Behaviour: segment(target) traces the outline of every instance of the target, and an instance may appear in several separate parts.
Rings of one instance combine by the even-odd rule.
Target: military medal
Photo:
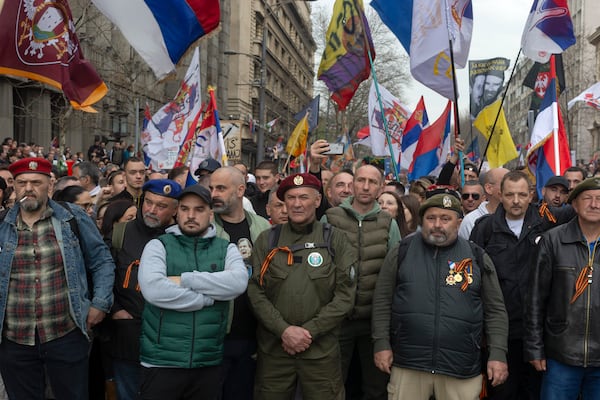
[[[446,278],[446,284],[450,286],[454,286],[458,281],[459,283],[462,278],[459,274],[455,273],[455,263],[449,260],[448,259],[449,270],[449,274]],[[457,276],[460,279],[460,280],[457,280]]]

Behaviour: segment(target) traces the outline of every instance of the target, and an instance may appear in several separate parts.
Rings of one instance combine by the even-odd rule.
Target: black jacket
[[[495,213],[481,217],[476,223],[470,235],[470,240],[482,247],[488,254],[494,263],[504,298],[505,304],[509,318],[509,339],[523,339],[523,309],[526,295],[529,287],[528,282],[535,261],[536,251],[535,239],[543,233],[557,224],[565,222],[574,216],[571,207],[563,209],[553,209],[558,222],[551,222],[545,217],[541,217],[536,206],[530,205],[526,212],[521,233],[518,239],[510,229],[506,221],[506,213],[501,203]]]
[[[530,282],[531,292],[527,300],[524,322],[524,350],[526,360],[537,360],[550,358],[569,365],[585,367],[600,367],[600,287],[600,245],[593,258],[594,272],[592,282],[571,305],[577,279],[582,269],[587,265],[590,252],[588,245],[580,229],[577,217],[566,224],[552,229],[542,236],[538,245],[539,249],[537,260]]]

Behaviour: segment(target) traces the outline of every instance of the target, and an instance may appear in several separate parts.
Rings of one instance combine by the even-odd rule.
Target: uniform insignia
[[[308,255],[307,259],[308,263],[311,267],[318,267],[322,265],[324,260],[323,261],[323,256],[318,252],[313,252]]]
[[[170,185],[165,185],[163,188],[163,193],[167,195],[171,193],[172,189]]]
[[[293,181],[296,186],[299,186],[303,184],[303,177],[299,175],[295,177],[294,177]]]
[[[37,170],[38,166],[38,163],[34,161],[32,161],[28,164],[28,168],[31,170]]]
[[[449,196],[444,196],[443,199],[443,207],[446,208],[452,208],[452,201]]]

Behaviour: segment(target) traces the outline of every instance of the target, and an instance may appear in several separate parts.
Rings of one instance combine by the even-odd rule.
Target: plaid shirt
[[[55,235],[51,217],[53,212],[52,208],[47,208],[37,222],[31,227],[24,223],[20,215],[17,220],[18,242],[12,263],[3,336],[9,340],[24,345],[35,345],[36,328],[41,344],[61,337],[76,328],[70,312],[67,284],[61,251]]]

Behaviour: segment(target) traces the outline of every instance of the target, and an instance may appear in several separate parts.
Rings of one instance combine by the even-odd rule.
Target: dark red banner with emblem
[[[0,15],[0,74],[23,77],[42,82],[61,90],[75,109],[91,112],[96,111],[90,106],[103,98],[107,91],[106,86],[93,67],[83,56],[76,34],[71,12],[66,0],[45,1],[41,0],[13,0],[5,2]]]

